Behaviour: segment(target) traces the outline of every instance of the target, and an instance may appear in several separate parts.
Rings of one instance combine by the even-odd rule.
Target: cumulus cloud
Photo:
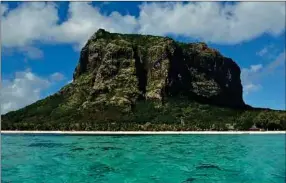
[[[99,28],[103,28],[112,32],[130,33],[133,32],[137,24],[135,17],[128,15],[124,16],[117,12],[113,12],[108,16],[102,15],[99,9],[91,5],[91,3],[75,2],[69,4],[69,10],[68,12],[69,16],[67,20],[60,25],[58,25],[56,35],[57,41],[68,43],[77,43],[81,47],[94,32]]]
[[[269,3],[263,2],[243,2],[232,4],[228,3],[223,5],[222,3],[214,2],[191,2],[186,4],[180,3],[164,3],[142,4],[139,18],[140,28],[140,32],[145,33],[160,34],[174,33],[201,39],[208,42],[227,44],[234,44],[253,39],[265,33],[274,36],[281,34],[285,29],[285,2],[273,2]]]
[[[41,97],[41,92],[47,89],[57,81],[50,79],[60,74],[56,73],[52,74],[49,78],[45,78],[37,75],[29,70],[27,70],[25,71],[16,72],[14,78],[11,80],[6,79],[2,80],[1,97],[1,114],[4,114],[10,111],[19,109],[40,99]]]
[[[1,42],[4,47],[24,47],[30,45],[36,41],[47,41],[50,39],[51,33],[56,26],[59,19],[57,14],[58,12],[55,5],[51,3],[33,2],[26,3],[21,3],[17,8],[9,10],[9,12],[5,15],[1,17]]]
[[[42,2],[32,2],[28,3],[23,3],[14,9],[8,10],[7,5],[2,5],[2,25],[2,45],[5,47],[18,47],[30,45],[36,42],[61,43],[68,43],[80,48],[95,31],[100,27],[112,32],[129,33],[138,33],[164,35],[171,33],[178,35],[182,35],[208,42],[223,44],[236,44],[256,38],[263,34],[268,34],[272,36],[280,35],[285,29],[285,2],[250,2],[228,3],[224,4],[217,2],[195,2],[183,3],[179,2],[157,3],[144,3],[140,6],[139,18],[132,15],[123,15],[116,11],[112,12],[108,15],[101,13],[97,7],[93,7],[91,3],[83,2],[73,2],[68,5],[68,15],[66,19],[60,21],[56,4],[50,2],[46,3]]]
[[[2,43],[4,47],[20,47],[30,45],[34,42],[57,43],[67,43],[74,44],[78,47],[82,47],[89,37],[99,28],[103,28],[113,32],[131,33],[137,24],[135,17],[128,15],[122,15],[117,12],[114,12],[107,16],[101,14],[98,8],[92,6],[91,3],[77,2],[70,3],[68,9],[68,19],[59,24],[58,10],[56,4],[52,3],[36,2],[31,2],[29,3],[24,3],[9,12],[6,16],[2,16]]]

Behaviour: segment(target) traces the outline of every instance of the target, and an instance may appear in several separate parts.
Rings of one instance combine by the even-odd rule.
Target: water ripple
[[[1,138],[2,142],[1,177],[2,182],[21,183],[109,183],[218,183],[285,183],[285,139],[284,135],[267,135],[263,136],[249,135],[187,135],[129,136],[74,136],[14,135],[6,135]]]

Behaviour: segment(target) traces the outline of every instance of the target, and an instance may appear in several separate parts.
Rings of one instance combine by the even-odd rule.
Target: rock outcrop
[[[110,33],[100,28],[88,41],[81,52],[79,62],[74,73],[74,82],[85,80],[86,84],[88,88],[84,105],[96,105],[101,102],[108,103],[120,106],[131,107],[137,100],[158,100],[164,103],[169,97],[187,97],[192,100],[224,106],[241,108],[246,107],[242,98],[242,87],[240,77],[240,68],[232,59],[224,57],[216,50],[209,48],[205,43],[191,43],[189,44],[179,43],[169,38],[143,35],[133,35]]]
[[[242,95],[242,87],[240,77],[240,67],[231,59],[225,57],[215,50],[202,43],[179,43],[170,38],[146,35],[123,34],[111,33],[100,28],[87,42],[81,51],[79,61],[73,74],[73,82],[65,86],[58,92],[44,99],[38,101],[21,109],[2,115],[1,122],[2,129],[11,130],[119,130],[166,130],[170,131],[185,130],[234,130],[248,130],[254,123],[259,127],[265,129],[286,129],[285,111],[275,111],[267,109],[256,109],[244,103]]]

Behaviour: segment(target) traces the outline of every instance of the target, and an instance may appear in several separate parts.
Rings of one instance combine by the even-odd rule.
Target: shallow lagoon
[[[123,135],[103,136],[47,135],[2,134],[2,158],[1,162],[2,166],[1,178],[3,183],[125,183],[228,183],[285,183],[285,134],[268,135],[251,135],[247,134],[239,135]]]

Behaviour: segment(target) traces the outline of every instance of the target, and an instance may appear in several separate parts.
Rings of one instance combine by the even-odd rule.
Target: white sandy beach
[[[286,131],[1,131],[1,134],[52,134],[57,134],[76,135],[162,135],[183,134],[286,134]]]

